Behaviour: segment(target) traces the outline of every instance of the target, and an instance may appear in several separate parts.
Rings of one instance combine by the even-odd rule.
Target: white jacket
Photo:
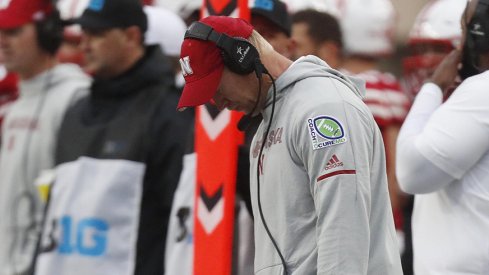
[[[414,268],[417,275],[436,275],[489,274],[489,240],[487,236],[489,229],[489,96],[487,90],[489,83],[489,70],[463,81],[448,99],[443,103],[443,94],[440,88],[432,83],[426,83],[419,92],[406,120],[400,131],[397,144],[397,175],[400,186],[404,191],[416,194],[412,220],[414,259]]]

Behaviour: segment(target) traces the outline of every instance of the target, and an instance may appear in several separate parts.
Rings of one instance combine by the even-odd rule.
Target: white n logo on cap
[[[11,0],[0,0],[0,9],[4,9],[8,7],[10,4]]]
[[[183,76],[192,75],[193,73],[193,71],[190,65],[190,60],[189,56],[185,56],[179,60],[181,68],[183,75]]]

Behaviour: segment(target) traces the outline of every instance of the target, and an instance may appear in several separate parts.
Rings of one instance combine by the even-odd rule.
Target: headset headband
[[[208,25],[198,21],[193,23],[192,23],[186,32],[184,37],[185,39],[189,38],[204,41],[211,41],[220,49],[224,64],[231,70],[236,73],[244,75],[255,71],[255,72],[259,78],[265,70],[259,59],[259,54],[255,47],[246,39],[239,37],[232,37],[224,33],[218,32]]]
[[[185,39],[189,38],[194,39],[206,41],[211,41],[215,43],[219,48],[224,49],[229,49],[233,43],[233,39],[229,36],[223,33],[217,32],[211,27],[203,23],[197,21],[192,23],[186,32],[184,38]]]

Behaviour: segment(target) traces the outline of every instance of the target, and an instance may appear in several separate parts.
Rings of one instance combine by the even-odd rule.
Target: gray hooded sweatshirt
[[[258,200],[260,201],[264,219],[286,263],[288,275],[332,274],[347,275],[365,274],[374,275],[402,275],[399,252],[388,193],[384,147],[381,134],[369,110],[361,99],[364,89],[358,87],[350,80],[330,68],[325,62],[314,56],[307,56],[295,61],[276,81],[275,109],[271,123],[273,87],[268,91],[266,107],[262,110],[263,120],[254,138],[250,155],[251,167],[251,193],[255,222],[255,274],[264,275],[284,274],[280,257],[266,231],[259,212]],[[264,134],[270,122],[271,126],[258,169],[258,157]],[[260,193],[258,198],[257,171],[260,179]]]

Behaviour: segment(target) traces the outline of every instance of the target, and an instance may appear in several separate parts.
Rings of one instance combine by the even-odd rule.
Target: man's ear
[[[138,45],[142,44],[143,42],[143,35],[139,27],[135,26],[131,26],[127,28],[124,31],[128,40],[128,42],[135,43]]]

